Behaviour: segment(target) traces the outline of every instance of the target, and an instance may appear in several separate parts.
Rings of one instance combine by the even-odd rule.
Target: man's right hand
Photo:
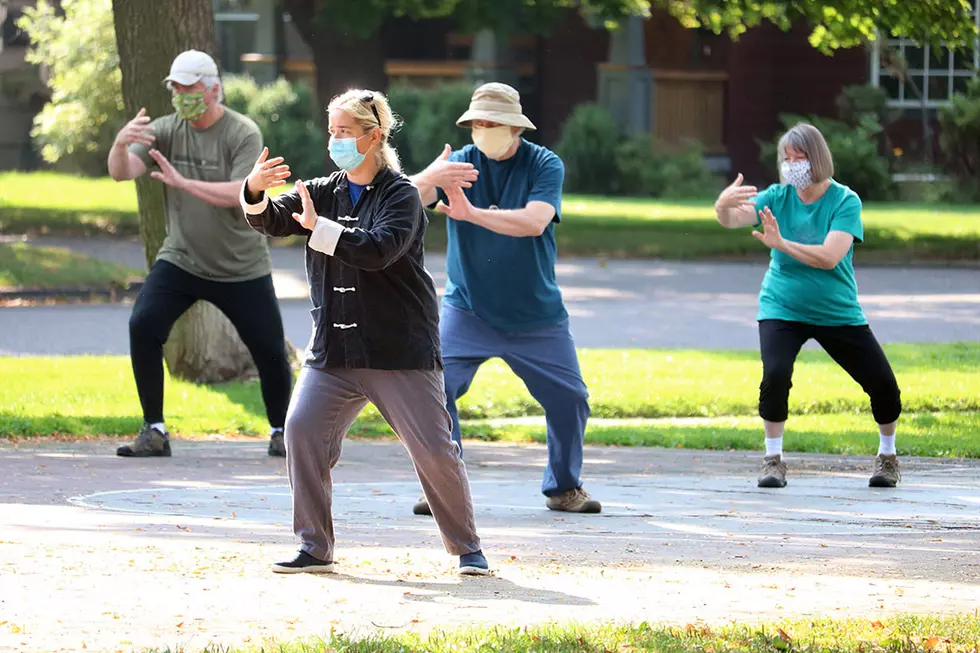
[[[447,143],[443,151],[421,174],[426,184],[444,189],[455,188],[470,188],[479,176],[479,171],[469,162],[454,162],[448,160],[453,148]]]
[[[127,147],[132,144],[136,143],[148,146],[152,146],[155,139],[154,128],[149,125],[151,119],[146,114],[145,108],[141,108],[137,115],[122,128],[117,135],[115,142],[116,146]]]
[[[284,157],[267,158],[269,153],[268,147],[264,147],[246,181],[246,190],[253,198],[272,187],[284,185],[290,174],[289,166],[284,164]]]

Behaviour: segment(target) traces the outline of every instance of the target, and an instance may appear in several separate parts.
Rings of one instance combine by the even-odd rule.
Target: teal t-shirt
[[[776,319],[822,326],[854,326],[868,324],[858,300],[858,291],[852,263],[854,244],[833,270],[824,270],[807,265],[780,251],[772,250],[770,264],[760,289],[758,320]],[[822,197],[812,204],[803,204],[793,186],[776,183],[758,195],[755,201],[757,211],[768,206],[776,219],[783,239],[806,245],[822,245],[830,231],[841,231],[851,234],[857,243],[863,241],[863,227],[861,219],[862,202],[855,191],[831,179],[830,186]]]
[[[472,163],[480,174],[472,186],[463,192],[476,208],[523,209],[531,201],[545,202],[555,207],[555,217],[541,235],[533,237],[516,237],[496,233],[476,224],[447,219],[447,280],[444,301],[453,306],[472,312],[495,328],[508,333],[525,332],[550,327],[568,318],[556,277],[556,256],[555,224],[560,220],[564,165],[558,156],[544,147],[523,140],[514,157],[501,161],[489,159],[472,144],[452,153],[448,160]],[[439,199],[446,200],[444,192],[440,188]]]

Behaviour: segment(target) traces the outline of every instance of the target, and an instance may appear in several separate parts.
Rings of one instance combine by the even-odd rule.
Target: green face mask
[[[204,92],[196,92],[194,93],[177,93],[172,96],[172,103],[178,115],[184,120],[193,121],[201,117],[207,109],[204,100]]]

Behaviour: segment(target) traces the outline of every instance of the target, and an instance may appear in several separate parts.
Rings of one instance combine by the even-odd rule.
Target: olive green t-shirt
[[[220,207],[209,204],[184,191],[164,185],[167,235],[157,257],[199,277],[217,281],[243,281],[255,279],[272,273],[267,240],[248,225],[240,207]],[[207,129],[196,129],[175,113],[157,118],[150,123],[155,130],[155,146],[184,177],[207,182],[223,182],[246,179],[263,147],[261,132],[251,119],[226,107],[223,116]],[[158,169],[149,155],[150,147],[134,143],[129,149],[151,169]]]

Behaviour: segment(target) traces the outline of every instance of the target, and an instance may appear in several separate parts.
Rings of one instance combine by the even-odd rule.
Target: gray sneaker
[[[271,434],[268,449],[268,455],[274,457],[286,457],[286,450],[284,440],[284,433],[281,431],[276,431]]]
[[[126,457],[171,457],[171,453],[169,432],[162,432],[156,428],[151,427],[149,423],[144,423],[137,438],[132,445],[124,445],[117,448],[117,456]]]
[[[899,470],[899,462],[896,455],[878,454],[875,460],[874,472],[869,481],[869,487],[888,488],[895,488],[901,477]]]
[[[758,480],[758,487],[763,488],[780,488],[785,487],[787,483],[786,478],[787,466],[782,460],[780,455],[764,456],[762,473]]]
[[[593,498],[583,489],[580,487],[568,490],[559,495],[548,497],[546,503],[547,508],[551,510],[580,513],[589,513],[593,514],[601,512],[601,503]]]

